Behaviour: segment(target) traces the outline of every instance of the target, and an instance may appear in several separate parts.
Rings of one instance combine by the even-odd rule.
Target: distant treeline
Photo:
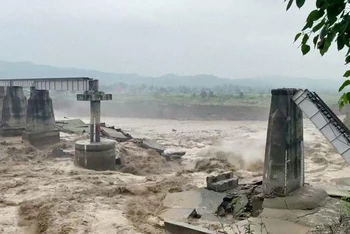
[[[242,96],[245,94],[266,94],[270,93],[270,89],[266,88],[255,88],[243,86],[231,85],[218,85],[211,88],[204,87],[182,86],[184,85],[176,86],[172,86],[162,87],[150,85],[143,84],[139,85],[130,85],[121,82],[111,86],[101,86],[101,90],[108,92],[120,94],[133,94],[137,95],[158,94],[181,94],[200,95],[204,97],[208,97],[216,95],[235,95]]]

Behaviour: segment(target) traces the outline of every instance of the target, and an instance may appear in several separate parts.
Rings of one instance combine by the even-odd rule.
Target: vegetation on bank
[[[319,51],[321,56],[325,55],[333,45],[340,51],[346,51],[344,60],[346,65],[350,64],[350,13],[349,9],[350,5],[350,0],[316,0],[312,11],[308,15],[304,26],[299,33],[296,34],[294,41],[299,41],[300,45],[300,49],[303,55],[308,54],[313,47]],[[339,88],[339,92],[343,92],[343,93],[339,100],[339,107],[341,108],[350,103],[350,94],[349,90],[344,90],[350,86],[350,70],[347,70],[343,76],[346,79]],[[284,0],[287,2],[287,12],[294,3],[300,10],[305,4],[307,0]]]
[[[205,95],[198,94],[166,93],[133,94],[123,94],[113,93],[113,98],[112,102],[122,103],[135,102],[143,102],[163,104],[195,105],[206,105],[229,106],[263,107],[269,107],[270,105],[271,95],[267,93],[261,94],[257,93],[239,94],[219,94],[209,93]],[[339,98],[337,93],[332,94],[319,94],[322,99],[330,106],[336,106]],[[53,99],[68,100],[76,100],[76,94],[67,94],[62,95],[62,93],[52,93],[51,96]]]
[[[125,103],[130,102],[150,102],[162,104],[169,104],[192,105],[207,105],[230,106],[245,106],[268,107],[270,100],[270,95],[266,94],[252,94],[242,97],[234,95],[217,95],[202,97],[204,96],[189,94],[163,94],[141,95],[117,94],[113,94],[113,102],[121,102]]]
[[[200,95],[172,94],[145,95],[144,95],[113,94],[113,102],[133,102],[131,101],[140,102],[149,102],[169,104],[201,105],[208,105],[231,106],[241,106],[264,107],[270,107],[271,95],[269,94],[247,94],[242,97],[235,95],[216,95],[209,97],[201,97]],[[332,106],[337,105],[338,98],[338,94],[319,94],[328,105]]]

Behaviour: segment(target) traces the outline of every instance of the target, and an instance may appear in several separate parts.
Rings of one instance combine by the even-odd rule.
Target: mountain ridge
[[[297,77],[273,76],[269,76],[246,78],[225,78],[207,74],[201,74],[189,76],[181,76],[169,73],[158,77],[144,76],[134,73],[117,73],[97,71],[97,70],[82,69],[71,67],[58,67],[47,65],[40,65],[29,62],[16,62],[0,61],[0,79],[32,78],[59,77],[90,77],[99,79],[102,85],[112,85],[118,83],[124,83],[130,85],[140,85],[144,84],[150,86],[179,86],[202,87],[210,88],[215,86],[230,85],[258,88],[281,88],[285,87],[298,88],[308,88],[314,90],[327,90],[336,92],[338,88],[341,84],[341,80],[333,79],[316,79]]]

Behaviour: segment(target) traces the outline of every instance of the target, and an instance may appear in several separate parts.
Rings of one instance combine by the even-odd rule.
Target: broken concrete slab
[[[346,189],[333,187],[332,186],[322,185],[317,185],[317,187],[323,190],[331,197],[335,197],[339,198],[344,197],[350,197],[350,191]]]
[[[161,145],[155,141],[148,139],[142,139],[140,143],[140,146],[147,149],[151,149],[155,150],[159,153],[162,154],[164,152],[165,148]]]
[[[192,190],[176,193],[171,193],[167,194],[167,195],[163,201],[163,205],[166,207],[183,208],[191,208],[192,210],[204,207],[206,207],[206,210],[214,214],[216,210],[221,203],[226,195],[226,194],[219,193],[205,189],[206,188],[201,188],[196,190]]]
[[[193,208],[167,208],[169,209],[165,209],[160,215],[160,219],[161,218],[164,220],[169,220],[182,222],[186,222],[193,211]],[[200,216],[200,220],[202,220],[208,222],[218,222],[218,219],[215,214],[208,212],[205,207],[201,208],[196,208],[196,210]],[[226,223],[230,222],[224,221],[222,222]]]
[[[74,133],[76,134],[89,133],[90,129],[88,124],[84,123],[81,119],[69,119],[65,120],[60,120],[56,121],[55,126],[62,132],[64,132],[74,134]]]
[[[226,194],[219,193],[205,189],[206,188],[200,188],[202,189],[193,190],[177,193],[172,193],[168,194],[163,201],[164,207],[170,208],[166,210],[161,214],[161,218],[165,219],[177,221],[185,221],[195,208],[198,213],[202,215],[201,220],[213,221],[214,222],[219,221],[215,215],[217,208],[222,202]]]
[[[234,217],[238,217],[242,215],[245,211],[247,206],[249,202],[248,198],[246,197],[248,196],[243,195],[242,194],[234,205],[234,212],[233,210]]]
[[[328,198],[328,194],[324,190],[318,189],[308,185],[305,185],[299,189],[289,194],[288,196],[284,197],[265,198],[263,205],[264,208],[283,209],[296,209],[307,210],[316,208],[321,204]]]
[[[169,221],[165,221],[165,226],[166,234],[215,234],[218,232],[214,232],[204,228],[192,225],[186,223]]]
[[[113,139],[119,142],[125,142],[133,138],[129,135],[125,135],[124,133],[113,128],[103,127],[101,127],[101,131],[102,135],[110,139]]]

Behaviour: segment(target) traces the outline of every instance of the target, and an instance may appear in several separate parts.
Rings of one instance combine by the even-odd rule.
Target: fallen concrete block
[[[236,188],[238,185],[238,177],[233,174],[233,172],[231,172],[227,173],[221,174],[217,176],[210,176],[206,178],[207,184],[207,189],[216,191],[217,192],[221,192]]]
[[[185,223],[179,222],[165,221],[165,226],[166,234],[216,234],[216,232],[210,231],[210,230],[199,227]]]
[[[223,192],[232,189],[236,188],[238,184],[238,178],[233,178],[231,179],[225,180],[210,184],[207,188],[215,191],[218,192]]]
[[[216,176],[208,176],[206,179],[207,183],[215,183],[219,181],[230,179],[234,177],[234,176],[233,172],[226,172],[228,173],[223,173]]]

